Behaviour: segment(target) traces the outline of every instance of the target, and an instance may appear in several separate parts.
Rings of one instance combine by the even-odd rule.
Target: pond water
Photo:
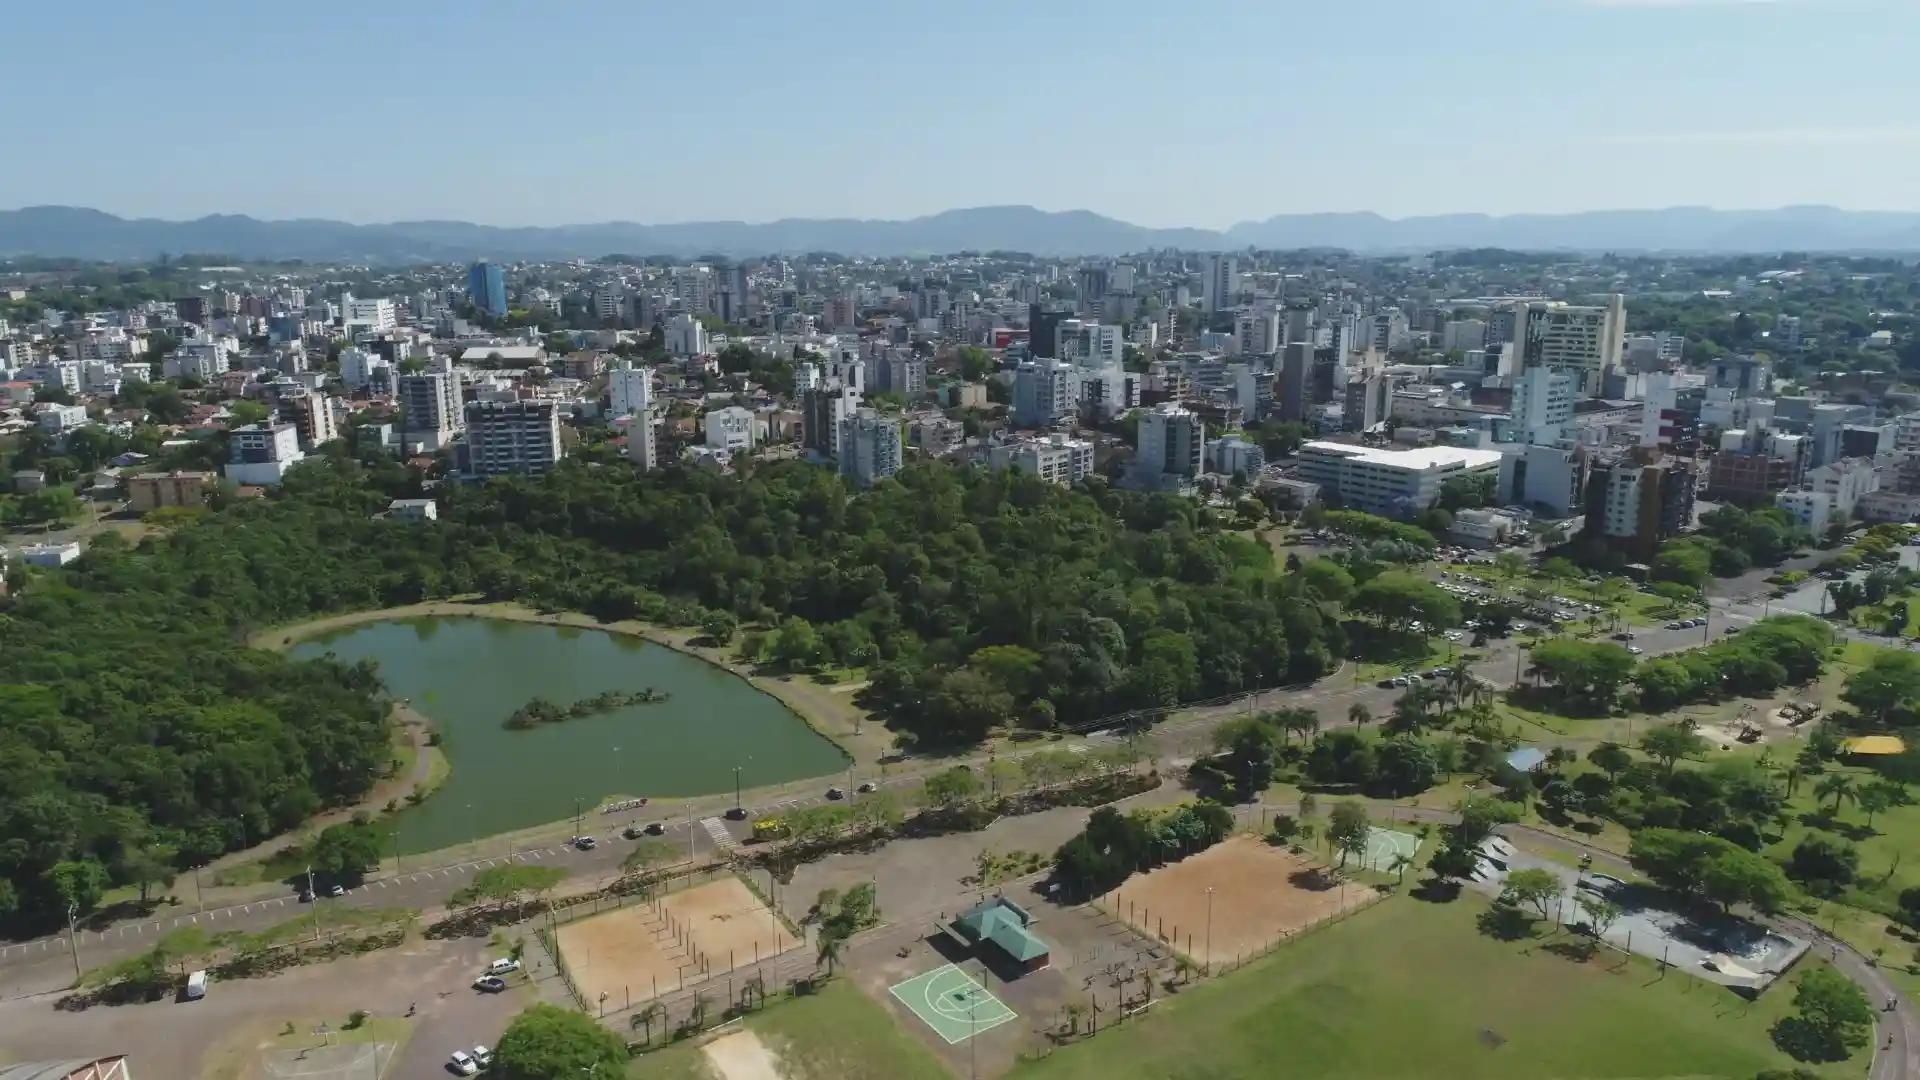
[[[578,799],[596,827],[594,810],[609,796],[662,798],[731,792],[737,766],[745,788],[830,774],[846,767],[848,758],[786,706],[733,674],[689,655],[635,637],[577,628],[468,617],[394,620],[367,624],[299,643],[290,654],[307,660],[331,652],[347,663],[372,658],[393,693],[433,720],[452,768],[451,778],[423,804],[403,809],[395,820],[402,852],[434,850],[493,834],[550,823],[572,816]],[[563,706],[605,691],[637,692],[650,686],[671,696],[664,703],[636,705],[526,730],[506,730],[501,722],[536,695]]]

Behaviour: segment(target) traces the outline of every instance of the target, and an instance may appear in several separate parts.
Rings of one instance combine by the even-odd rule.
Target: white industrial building
[[[1302,445],[1298,453],[1302,477],[1319,485],[1329,501],[1382,516],[1407,517],[1434,504],[1445,481],[1455,477],[1498,472],[1503,455],[1498,451],[1444,446],[1402,450],[1391,450],[1312,440]]]

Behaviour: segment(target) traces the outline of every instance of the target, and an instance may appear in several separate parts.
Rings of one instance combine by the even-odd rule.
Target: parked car
[[[871,793],[877,790],[877,786],[875,782],[871,781],[866,781],[859,784],[856,790],[860,793]]]
[[[472,984],[475,989],[487,993],[497,993],[504,992],[509,986],[501,976],[487,975],[479,978]]]
[[[597,842],[595,838],[591,836],[580,836],[573,839],[573,843],[576,848],[583,851],[592,850],[597,846]]]
[[[478,1067],[483,1070],[489,1068],[492,1062],[491,1050],[486,1045],[476,1045],[472,1050],[470,1055]]]
[[[342,886],[336,884],[327,889],[327,896],[336,898],[345,895],[346,891]]]
[[[644,830],[646,834],[656,836],[663,835],[666,830],[666,826],[664,822],[656,821],[648,824]]]
[[[840,800],[845,798],[845,794],[844,790],[838,787],[829,787],[826,792],[826,798],[830,800]]]
[[[496,976],[502,976],[518,970],[521,966],[518,960],[509,957],[494,959],[486,968],[486,974]]]
[[[456,1075],[469,1076],[476,1074],[480,1068],[465,1051],[457,1050],[450,1055],[448,1066]]]
[[[1638,646],[1631,645],[1626,648],[1628,652],[1633,655],[1641,655],[1645,650]]]

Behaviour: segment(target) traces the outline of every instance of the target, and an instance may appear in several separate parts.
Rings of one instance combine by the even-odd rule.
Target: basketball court
[[[1016,1019],[1018,1014],[958,966],[949,964],[890,987],[890,993],[951,1045],[960,1043],[976,1035]]]
[[[1370,829],[1366,851],[1358,860],[1362,868],[1385,873],[1394,872],[1393,867],[1397,858],[1403,855],[1410,860],[1416,856],[1421,846],[1420,837],[1411,834],[1377,828]]]

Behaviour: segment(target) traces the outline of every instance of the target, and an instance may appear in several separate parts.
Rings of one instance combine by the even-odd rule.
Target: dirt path
[[[710,1066],[727,1080],[783,1080],[774,1056],[752,1031],[744,1030],[721,1037],[703,1046],[702,1052]]]

